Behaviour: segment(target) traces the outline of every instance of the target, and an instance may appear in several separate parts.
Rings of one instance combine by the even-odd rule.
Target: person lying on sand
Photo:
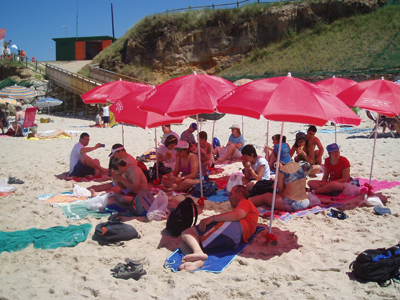
[[[78,135],[76,134],[70,134],[65,131],[61,129],[58,129],[54,131],[49,133],[41,132],[34,133],[34,132],[28,134],[28,139],[32,138],[45,139],[50,139],[57,138],[62,135],[68,137],[73,137]]]
[[[335,143],[326,146],[329,156],[329,157],[325,159],[325,165],[324,174],[322,180],[310,180],[308,183],[310,189],[315,190],[315,194],[330,194],[334,191],[339,192],[343,191],[345,187],[344,182],[350,182],[350,162],[344,157],[340,155],[340,150],[339,146]]]
[[[108,174],[108,169],[101,167],[100,163],[98,159],[93,159],[86,154],[87,153],[95,150],[103,146],[99,142],[93,147],[86,147],[89,143],[90,139],[89,134],[84,132],[80,136],[79,142],[74,146],[71,152],[70,157],[70,167],[69,176],[84,177],[88,175],[99,174]]]
[[[181,233],[182,240],[180,247],[181,251],[186,255],[182,258],[182,264],[179,269],[187,271],[193,271],[203,266],[208,257],[207,253],[215,253],[234,250],[238,247],[241,242],[247,243],[249,238],[255,233],[258,220],[258,212],[255,206],[248,200],[249,194],[245,186],[239,185],[233,188],[229,197],[230,202],[233,210],[229,212],[223,213],[206,218],[200,221],[199,225],[187,229]],[[219,234],[215,237],[211,233],[216,231],[216,228],[220,230]]]
[[[116,157],[110,158],[109,168],[112,174],[113,181],[110,189],[107,189],[106,192],[114,191],[114,195],[108,198],[108,204],[116,203],[121,204],[125,206],[129,206],[132,200],[140,191],[144,189],[148,189],[148,184],[147,179],[143,172],[141,168],[134,164],[129,164],[123,160]],[[92,192],[92,198],[100,193],[96,193],[94,189],[88,189]]]
[[[234,124],[229,128],[232,130],[232,134],[230,136],[227,144],[225,148],[224,148],[217,146],[214,150],[214,155],[218,154],[218,161],[222,162],[228,159],[240,159],[242,155],[241,152],[245,143],[243,136],[241,135],[240,128],[238,124]]]

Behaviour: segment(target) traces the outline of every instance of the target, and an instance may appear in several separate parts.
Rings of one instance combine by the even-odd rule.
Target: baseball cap
[[[190,127],[191,127],[195,130],[197,130],[197,124],[195,123],[191,123]]]
[[[234,124],[230,127],[228,128],[230,129],[240,129],[240,126],[238,124]]]
[[[188,149],[189,147],[189,143],[185,141],[181,140],[180,140],[174,148],[174,150],[181,149]]]
[[[111,150],[111,154],[110,152],[109,157],[113,157],[116,152],[121,150],[125,150],[124,146],[121,144],[115,144]]]
[[[302,132],[298,132],[296,135],[296,140],[302,139],[306,139],[306,134]]]
[[[335,143],[328,145],[326,148],[328,152],[329,153],[340,149],[338,145]]]
[[[285,143],[283,143],[281,147],[281,152],[280,161],[285,164],[287,164],[291,161],[291,157],[289,152],[289,148],[287,144]],[[279,144],[278,144],[274,146],[274,151],[277,156],[278,154],[279,148]]]

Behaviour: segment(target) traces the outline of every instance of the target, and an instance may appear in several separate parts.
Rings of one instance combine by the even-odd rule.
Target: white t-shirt
[[[100,115],[98,114],[97,113],[96,120],[95,121],[96,125],[100,125],[100,124],[102,121],[102,119]]]
[[[251,166],[255,173],[257,173],[258,168],[263,165],[264,165],[264,172],[262,176],[261,180],[270,180],[270,170],[269,165],[267,161],[264,157],[257,157],[257,162],[256,160],[255,164],[251,164]]]
[[[174,135],[177,139],[179,143],[180,138],[178,134],[172,131],[170,133],[166,134],[164,134],[162,138],[161,143],[164,144],[165,140],[169,135]]]
[[[82,155],[80,152],[81,149],[85,148],[79,141],[73,148],[70,155],[70,169],[69,173],[71,173],[73,170],[75,166],[80,159]]]
[[[176,150],[169,150],[168,149],[165,145],[160,145],[162,146],[158,147],[157,152],[158,153],[162,154],[162,156],[165,156],[168,150],[171,154],[172,156],[172,157],[166,160],[164,160],[164,165],[168,167],[174,168],[176,160]]]
[[[104,117],[108,117],[109,115],[109,107],[108,106],[104,106],[103,109],[103,115]]]

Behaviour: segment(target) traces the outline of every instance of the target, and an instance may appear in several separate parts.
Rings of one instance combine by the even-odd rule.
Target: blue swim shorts
[[[69,175],[70,176],[81,177],[81,178],[86,176],[88,175],[92,175],[95,173],[95,169],[83,164],[80,159],[75,166],[73,170]]]
[[[195,227],[200,237],[201,245],[202,248],[205,253],[216,253],[235,250],[241,242],[242,238],[242,228],[239,221],[235,222],[213,222],[207,225],[205,232],[201,232],[197,225]]]

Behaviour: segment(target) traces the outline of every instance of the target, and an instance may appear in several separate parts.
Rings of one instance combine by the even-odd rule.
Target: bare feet
[[[195,253],[186,255],[182,258],[182,262],[194,262],[200,260],[204,261],[207,260],[208,256],[208,255],[202,252],[200,253]]]
[[[182,264],[179,268],[180,270],[184,270],[188,272],[193,271],[200,268],[204,266],[204,261],[200,260],[193,262],[186,262]]]

